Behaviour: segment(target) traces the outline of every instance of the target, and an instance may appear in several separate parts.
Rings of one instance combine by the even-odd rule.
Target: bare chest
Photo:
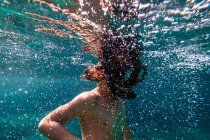
[[[82,131],[83,138],[89,136],[87,137],[95,138],[99,139],[99,137],[102,139],[109,139],[114,135],[118,134],[122,134],[123,128],[125,125],[125,111],[122,104],[109,104],[101,102],[97,104],[92,108],[86,112],[80,121],[80,123]]]
[[[83,120],[84,121],[90,124],[94,124],[96,126],[111,128],[112,127],[116,124],[121,125],[123,125],[126,116],[125,115],[125,111],[122,105],[118,105],[106,104],[105,105],[101,103],[102,104],[99,104],[92,109],[87,112],[86,115]]]

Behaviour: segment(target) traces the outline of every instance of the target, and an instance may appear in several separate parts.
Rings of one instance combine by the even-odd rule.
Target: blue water
[[[141,26],[135,31],[143,34],[142,42],[144,46],[144,50],[141,54],[141,59],[148,69],[148,74],[143,82],[134,88],[138,97],[128,102],[128,114],[134,140],[210,140],[210,134],[210,43],[209,2],[193,0],[189,5],[184,0],[180,1],[168,1],[158,2],[156,6],[146,11],[146,17],[131,22],[130,24],[134,24],[139,23]],[[37,140],[44,139],[37,130],[37,126],[41,118],[46,114],[60,105],[69,101],[74,97],[83,91],[92,89],[96,83],[85,81],[80,78],[83,71],[87,66],[97,62],[94,57],[81,51],[82,45],[81,40],[75,39],[71,39],[50,34],[37,32],[35,30],[41,27],[61,29],[69,31],[61,25],[34,20],[24,12],[34,13],[55,19],[66,21],[68,17],[61,12],[52,11],[47,5],[25,0],[0,0],[0,140]],[[80,137],[80,132],[78,120],[74,120],[67,125],[68,130]],[[181,13],[187,8],[189,8],[185,13]],[[173,10],[175,14],[168,12]]]

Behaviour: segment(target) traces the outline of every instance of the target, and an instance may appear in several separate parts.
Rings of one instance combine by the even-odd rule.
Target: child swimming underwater
[[[136,52],[139,52],[135,49],[131,50],[132,43],[126,45],[130,45],[129,50],[126,48],[129,47],[121,43],[123,39],[113,39],[111,36],[110,41],[107,37],[101,40],[102,45],[101,52],[98,53],[99,63],[98,65],[89,67],[84,71],[83,78],[86,79],[97,82],[97,87],[93,90],[82,93],[77,96],[70,102],[56,109],[46,116],[42,120],[39,125],[39,131],[49,138],[54,140],[55,139],[61,140],[72,139],[78,139],[69,132],[64,128],[63,124],[71,120],[76,117],[80,120],[80,122],[82,133],[82,139],[101,140],[119,139],[123,139],[123,134],[125,139],[130,139],[130,133],[126,117],[125,106],[126,99],[132,99],[136,97],[135,93],[131,90],[132,86],[138,84],[142,79],[138,77],[138,76],[142,68]],[[130,76],[126,79],[126,70],[131,70]],[[110,45],[106,44],[109,43]]]
[[[93,90],[84,92],[75,97],[74,99],[64,105],[61,106],[56,109],[43,118],[39,124],[39,128],[40,132],[50,139],[55,140],[75,140],[79,139],[66,130],[63,124],[75,118],[79,119],[81,130],[83,140],[96,140],[127,139],[125,140],[131,139],[131,135],[127,119],[125,105],[127,99],[134,99],[136,96],[131,87],[141,82],[146,74],[146,71],[144,67],[141,63],[138,56],[139,52],[139,46],[135,42],[135,37],[128,36],[124,38],[116,33],[109,33],[108,31],[101,33],[84,46],[84,51],[93,53],[98,58],[98,64],[87,68],[83,74],[83,78],[92,81],[97,82],[97,86]],[[141,70],[145,70],[140,78]]]

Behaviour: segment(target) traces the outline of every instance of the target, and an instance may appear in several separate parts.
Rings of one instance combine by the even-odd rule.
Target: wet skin
[[[115,96],[108,92],[108,89],[105,81],[99,83],[99,86],[92,90],[87,92],[82,93],[77,96],[70,102],[54,110],[41,120],[39,127],[40,132],[50,139],[55,140],[74,140],[79,139],[74,136],[64,128],[63,124],[73,119],[74,118],[78,118],[80,122],[82,137],[83,140],[96,140],[101,139],[99,140],[122,139],[130,139],[130,134],[127,122],[126,121],[125,104],[125,100]]]

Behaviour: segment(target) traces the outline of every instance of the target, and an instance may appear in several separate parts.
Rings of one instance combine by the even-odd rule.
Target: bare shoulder
[[[92,90],[90,91],[83,92],[76,96],[73,100],[69,102],[69,104],[73,104],[75,105],[75,109],[81,110],[78,112],[80,112],[79,115],[83,115],[87,112],[88,112],[93,109],[93,108],[97,106],[97,102],[99,95],[97,94]]]
[[[90,102],[91,102],[97,99],[99,95],[95,94],[96,93],[92,90],[90,91],[83,92],[76,96],[72,101],[74,100],[78,102],[87,102],[85,103]]]
[[[84,92],[78,95],[73,99],[67,103],[57,108],[50,113],[45,117],[46,119],[51,120],[58,121],[63,123],[68,121],[76,117],[80,117],[79,118],[94,107],[94,105],[93,107],[97,95],[90,91],[86,91],[88,92]]]

